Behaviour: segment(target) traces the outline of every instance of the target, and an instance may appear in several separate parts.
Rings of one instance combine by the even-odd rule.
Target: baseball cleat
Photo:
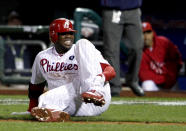
[[[98,92],[95,90],[91,90],[83,93],[82,93],[81,97],[82,95],[82,100],[87,104],[88,103],[92,103],[97,106],[103,106],[105,103],[105,99],[104,101],[103,95],[102,95]]]
[[[62,122],[69,121],[70,119],[70,115],[67,113],[62,111],[51,109],[44,108],[34,107],[31,111],[31,115],[39,121],[42,122]]]

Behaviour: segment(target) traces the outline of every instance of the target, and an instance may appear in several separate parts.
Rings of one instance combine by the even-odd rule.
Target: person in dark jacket
[[[140,8],[142,4],[142,0],[101,0],[101,4],[103,9],[102,15],[103,19],[103,32],[104,52],[104,56],[111,64],[115,69],[116,73],[116,77],[111,81],[111,95],[114,96],[119,96],[121,90],[120,73],[120,45],[122,38],[125,44],[125,45],[128,49],[128,71],[126,74],[126,83],[132,90],[136,95],[140,96],[144,96],[144,92],[138,83],[138,76],[143,46],[143,41],[142,34],[143,36],[141,25],[141,10]]]

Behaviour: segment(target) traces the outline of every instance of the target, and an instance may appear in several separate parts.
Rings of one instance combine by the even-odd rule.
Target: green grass
[[[10,98],[11,99],[28,99],[28,96],[24,95],[0,95],[0,100],[5,99],[9,98],[8,99]]]
[[[178,131],[186,130],[186,126],[180,123],[186,123],[186,106],[164,106],[149,104],[143,104],[121,105],[110,105],[109,109],[100,116],[90,117],[70,117],[73,122],[59,123],[44,123],[35,121],[31,116],[27,115],[11,115],[12,112],[22,112],[27,110],[27,104],[11,105],[4,105],[0,104],[0,131],[19,131],[24,129],[24,131],[33,131],[37,130],[42,131],[54,131],[59,130],[72,131],[70,130],[77,131],[88,131],[115,131],[113,130],[121,131],[125,130],[130,131],[170,131],[175,131],[180,130]],[[186,98],[141,98],[143,97],[137,98],[124,98],[114,97],[111,101],[186,101]],[[28,100],[27,96],[0,96],[0,100],[7,99],[14,99],[12,100],[21,99]],[[168,124],[164,125],[156,124],[161,122],[166,123],[176,123],[170,125]],[[133,124],[128,123],[122,124],[120,122],[133,122]],[[10,119],[16,120],[18,121],[7,121]],[[94,123],[97,121],[102,121],[102,123]],[[155,124],[145,124],[147,123],[157,123]],[[26,120],[26,122],[22,121],[17,120]],[[103,122],[110,122],[104,124]],[[83,124],[78,122],[84,122]],[[109,123],[113,121],[115,123]]]
[[[130,101],[186,101],[186,98],[182,97],[178,98],[166,98],[158,97],[160,98],[156,97],[149,97],[151,98],[145,97],[131,97],[133,98],[129,97],[112,97],[112,101],[118,101],[122,100],[127,101],[125,100]]]
[[[139,124],[99,124],[90,124],[66,123],[49,123],[31,122],[1,122],[0,125],[1,128],[0,129],[2,131],[179,131],[184,131],[186,128],[186,127],[182,126],[172,125],[165,126],[161,125],[156,126],[158,125]]]

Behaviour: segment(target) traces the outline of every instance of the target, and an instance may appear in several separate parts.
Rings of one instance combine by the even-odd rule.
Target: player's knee
[[[76,42],[76,46],[79,48],[85,48],[93,46],[92,47],[94,46],[89,40],[85,39],[81,39]]]

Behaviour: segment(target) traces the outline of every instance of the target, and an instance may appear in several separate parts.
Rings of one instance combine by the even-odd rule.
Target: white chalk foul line
[[[0,99],[0,105],[10,105],[23,104],[28,104],[29,102],[29,100],[27,99]]]
[[[112,101],[111,104],[114,105],[129,105],[144,104],[150,104],[157,105],[172,106],[182,106],[186,105],[186,101]],[[28,104],[29,102],[29,100],[27,99],[0,99],[0,105],[9,105],[24,104]]]
[[[186,101],[112,101],[111,104],[120,105],[126,105],[141,104],[147,104],[160,105],[164,105],[167,106],[165,105],[169,106],[167,105],[171,106],[169,105],[175,106],[186,105]]]

